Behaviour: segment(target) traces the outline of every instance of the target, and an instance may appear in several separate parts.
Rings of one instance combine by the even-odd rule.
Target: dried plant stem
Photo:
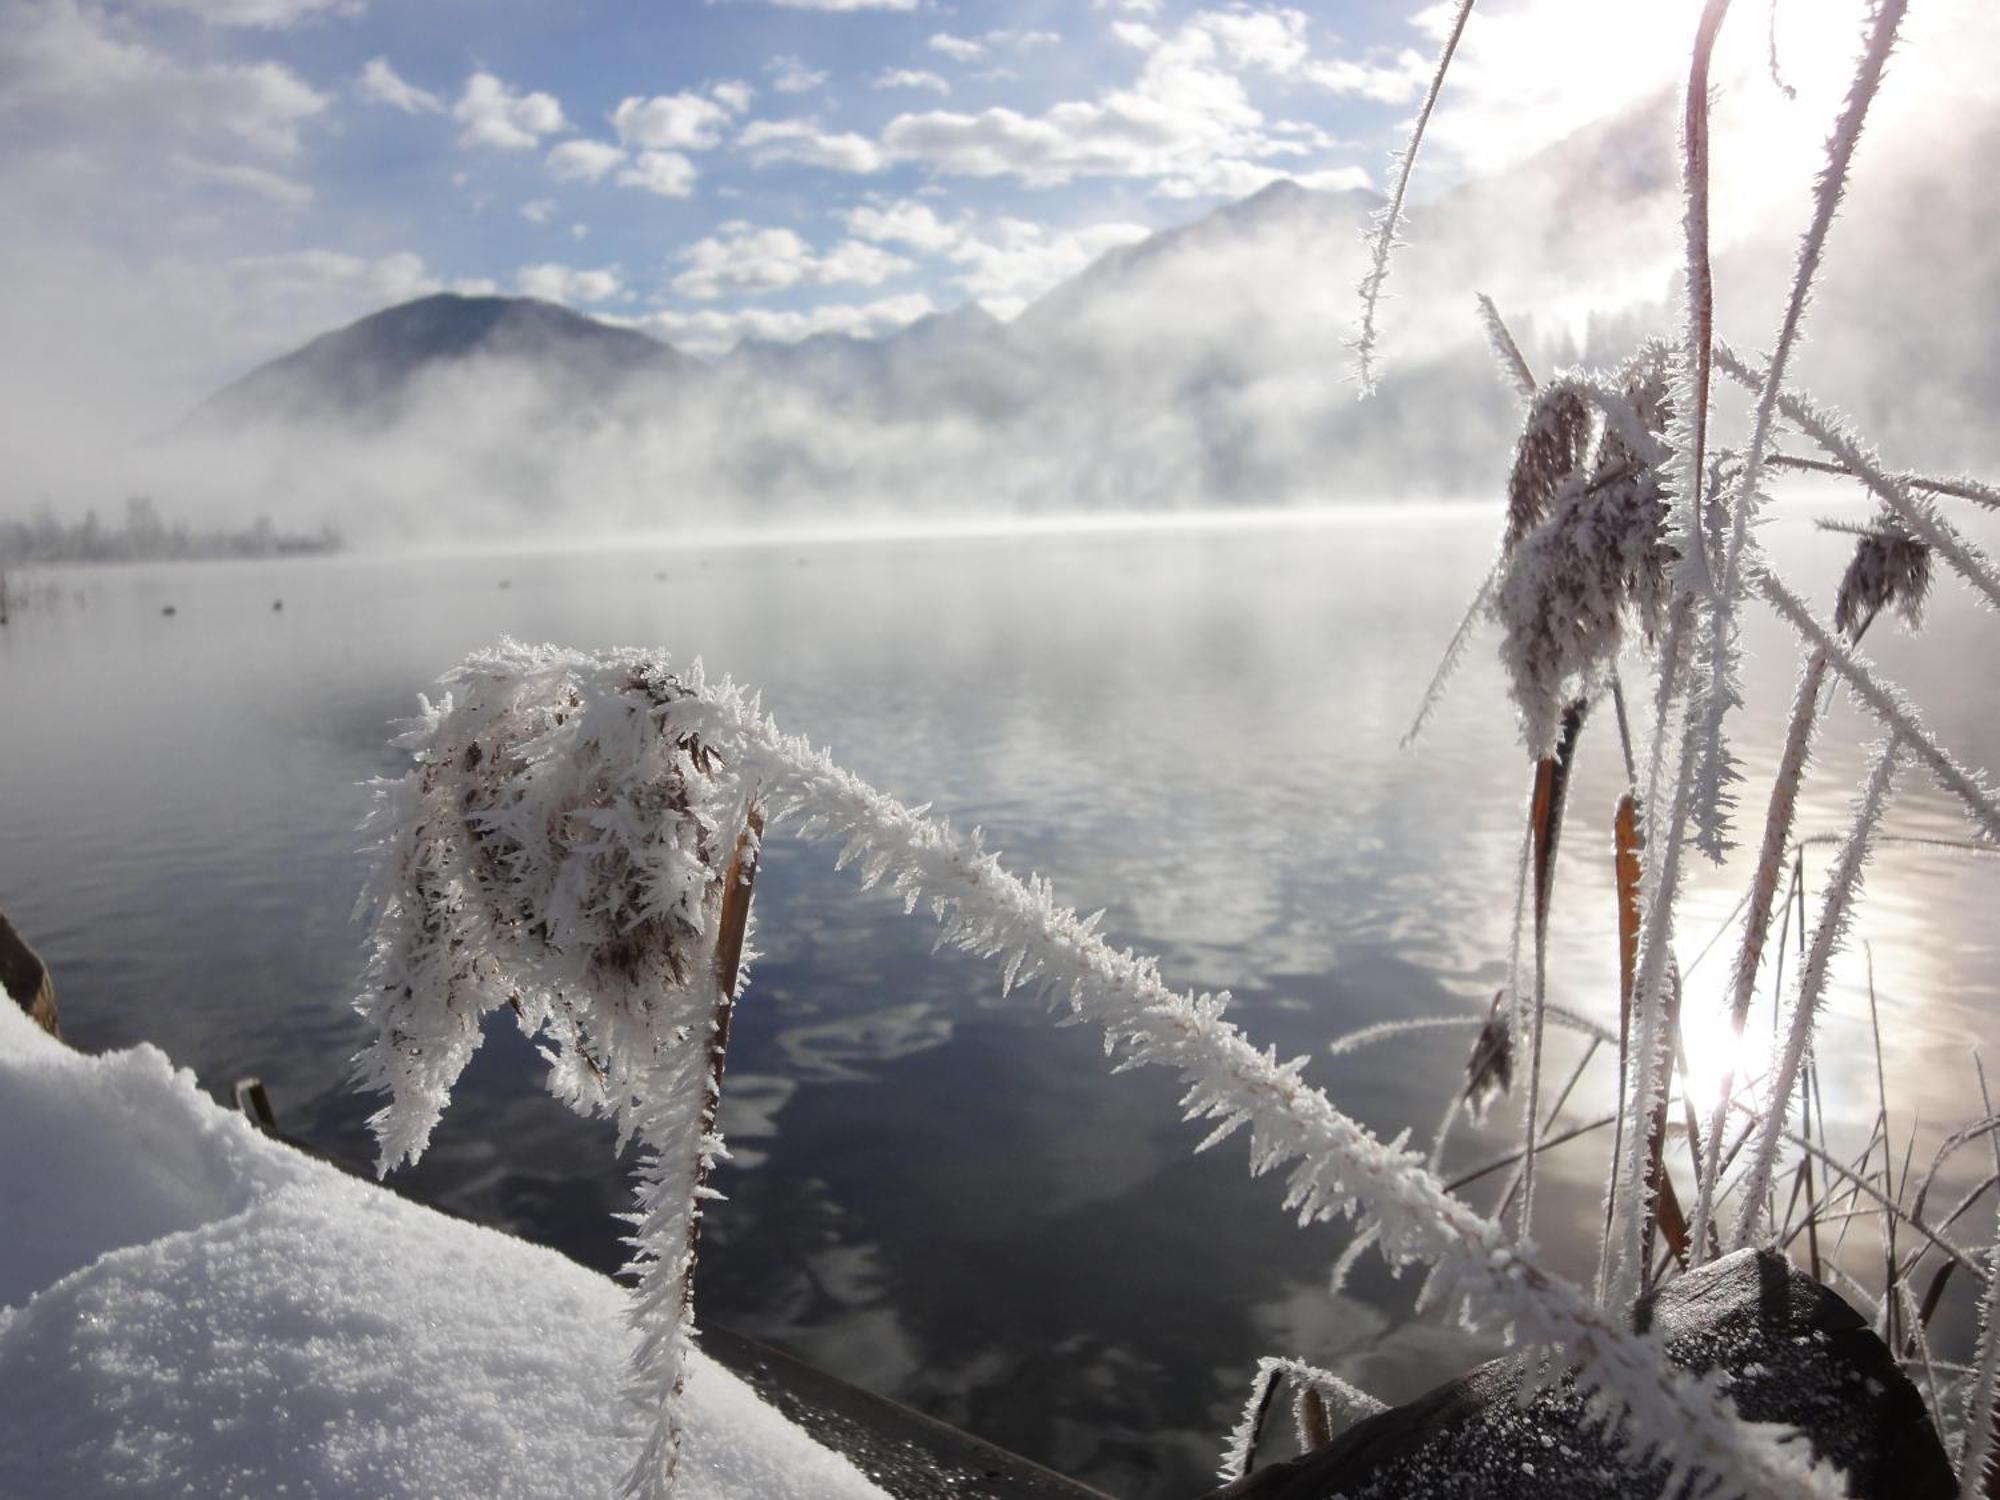
[[[1906,10],[1906,0],[1880,0],[1875,7],[1861,60],[1827,146],[1827,158],[1815,184],[1814,213],[1800,245],[1792,287],[1755,408],[1750,440],[1737,477],[1719,575],[1713,580],[1702,657],[1705,677],[1699,697],[1701,727],[1693,748],[1699,790],[1694,819],[1703,849],[1718,860],[1725,851],[1730,781],[1735,778],[1724,737],[1723,720],[1735,704],[1734,661],[1744,552],[1758,507],[1765,458],[1770,449],[1780,393],[1836,211],[1844,193],[1854,152]]]
[[[1637,1335],[1509,1242],[1499,1226],[1449,1194],[1412,1153],[1387,1147],[1300,1077],[1303,1064],[1256,1048],[1220,1015],[1227,997],[1178,994],[1166,988],[1152,962],[1110,947],[1087,920],[1056,904],[1047,884],[1011,876],[975,842],[875,791],[799,739],[783,736],[738,696],[717,693],[672,705],[678,727],[736,753],[739,772],[758,785],[774,824],[796,816],[807,835],[841,839],[866,880],[885,882],[912,906],[925,901],[944,927],[947,942],[1007,960],[1007,979],[1038,983],[1082,1020],[1101,1024],[1126,1065],[1165,1065],[1184,1078],[1190,1115],[1221,1119],[1211,1142],[1247,1125],[1257,1170],[1288,1168],[1285,1202],[1304,1222],[1321,1221],[1358,1208],[1372,1215],[1391,1263],[1430,1260],[1434,1291],[1512,1325],[1518,1339],[1576,1362],[1580,1384],[1622,1412],[1640,1446],[1668,1443],[1676,1463],[1711,1477],[1714,1497],[1837,1494],[1839,1479],[1777,1430],[1741,1423],[1722,1392],[1675,1369],[1657,1341]]]
[[[705,1143],[717,1141],[717,1124],[734,1008],[737,998],[755,879],[759,867],[764,819],[761,809],[751,807],[745,827],[736,840],[721,885],[717,943],[714,956],[715,1004],[708,1049],[707,1091],[700,1114],[700,1139]],[[682,1306],[691,1311],[703,1216],[697,1211],[689,1219],[687,1259],[682,1281]],[[705,1144],[696,1162],[694,1178],[696,1198],[706,1196],[714,1149]]]
[[[1226,1446],[1218,1476],[1228,1483],[1250,1473],[1278,1387],[1288,1380],[1296,1389],[1295,1410],[1302,1446],[1309,1449],[1325,1445],[1331,1438],[1336,1417],[1343,1426],[1386,1409],[1383,1403],[1329,1372],[1295,1359],[1267,1357],[1259,1360],[1246,1407]]]
[[[1947,522],[1931,502],[1914,494],[1907,483],[1884,470],[1877,459],[1841,421],[1795,392],[1781,392],[1777,399],[1783,415],[1836,459],[1845,471],[1866,485],[1915,537],[1929,545],[1992,604],[2000,608],[2000,566]],[[1757,373],[1723,345],[1717,345],[1716,359],[1732,377],[1748,385],[1757,379]]]
[[[1967,500],[1990,509],[2000,509],[2000,490],[1965,476],[1951,477],[1930,476],[1906,471],[1889,476],[1894,482],[1910,488]],[[1840,461],[1815,459],[1793,454],[1772,454],[1767,459],[1767,466],[1862,480],[1862,476]]]
[[[1523,401],[1532,401],[1537,389],[1537,381],[1511,332],[1502,318],[1489,295],[1480,292],[1476,299],[1482,323],[1495,356]]]
[[[1740,1044],[1752,1001],[1780,875],[1790,842],[1798,794],[1810,756],[1820,691],[1826,675],[1826,658],[1815,650],[1806,657],[1795,694],[1786,740],[1773,782],[1759,857],[1748,894],[1747,914],[1731,982],[1730,1016],[1734,1040]],[[1692,1239],[1697,1264],[1705,1259],[1720,1170],[1720,1157],[1712,1158],[1704,1171],[1697,1155],[1700,1178]],[[1709,1137],[1713,1150],[1718,1151],[1735,1084],[1734,1046],[1711,1118]]]
[[[1856,699],[1923,761],[1941,787],[1959,798],[1974,822],[1993,843],[2000,843],[2000,801],[1975,773],[1968,770],[1937,742],[1899,691],[1879,680],[1864,658],[1842,646],[1835,637],[1771,571],[1763,571],[1756,582],[1761,593],[1802,639],[1824,655],[1830,668],[1846,682]]]
[[[1682,377],[1688,386],[1676,403],[1677,419],[1685,426],[1676,456],[1676,490],[1680,498],[1680,534],[1687,542],[1682,552],[1688,569],[1696,567],[1704,552],[1692,542],[1702,533],[1701,479],[1704,471],[1713,342],[1713,279],[1710,258],[1709,201],[1709,75],[1714,45],[1731,0],[1707,0],[1697,27],[1683,109],[1681,148],[1686,295]]]
[[[1740,1249],[1757,1243],[1763,1232],[1765,1203],[1789,1107],[1823,998],[1831,964],[1847,928],[1870,849],[1870,841],[1885,808],[1904,749],[1901,739],[1893,736],[1878,753],[1846,839],[1827,875],[1810,950],[1799,976],[1789,1032],[1770,1091],[1770,1101],[1746,1177],[1732,1248]]]
[[[1516,1235],[1524,1242],[1531,1237],[1535,1182],[1536,1138],[1539,1132],[1540,1081],[1545,1023],[1548,931],[1556,861],[1570,776],[1588,704],[1579,699],[1566,709],[1555,755],[1538,762],[1530,813],[1533,845],[1534,921],[1534,993],[1529,1025],[1528,1062],[1523,1121],[1525,1148]]]
[[[1487,572],[1452,636],[1427,686],[1413,721],[1401,740],[1399,748],[1408,749],[1417,741],[1443,697],[1444,693],[1485,613],[1503,569],[1497,561]]]
[[[1371,265],[1359,285],[1362,305],[1357,336],[1354,342],[1357,378],[1363,395],[1373,394],[1376,383],[1374,352],[1379,339],[1376,318],[1416,158],[1446,75],[1470,15],[1474,0],[1460,0],[1406,145],[1395,163],[1395,175],[1389,201],[1377,216],[1372,234]]]

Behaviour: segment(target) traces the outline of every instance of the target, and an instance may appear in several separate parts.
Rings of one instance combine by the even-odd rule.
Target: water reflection
[[[1159,954],[1173,982],[1234,990],[1238,1017],[1378,1130],[1431,1129],[1465,1060],[1465,1032],[1425,1033],[1340,1059],[1322,1056],[1330,1036],[1377,1019],[1482,1012],[1502,978],[1526,771],[1490,652],[1478,648],[1419,749],[1395,749],[1417,693],[1491,552],[1488,518],[1428,514],[1271,530],[889,542],[798,547],[212,565],[69,574],[89,605],[22,613],[1,637],[0,898],[58,969],[68,1031],[88,1048],[152,1038],[211,1083],[260,1072],[290,1126],[359,1159],[370,1105],[344,1087],[360,1031],[348,1010],[363,779],[399,769],[383,730],[446,665],[504,631],[585,646],[656,642],[762,687],[768,706],[888,791],[934,804],[1104,919],[1111,938]],[[827,851],[777,841],[759,883],[758,964],[736,1026],[724,1120],[735,1146],[703,1260],[704,1312],[1125,1496],[1177,1496],[1200,1488],[1258,1354],[1299,1354],[1394,1400],[1451,1373],[1485,1346],[1410,1312],[1417,1286],[1365,1261],[1342,1299],[1325,1295],[1342,1231],[1298,1232],[1231,1145],[1194,1158],[1171,1078],[1107,1075],[1097,1039],[1049,1020],[963,955],[930,956],[931,931],[829,869]],[[1993,1034],[2000,938],[1990,917],[1997,867],[1922,845],[1890,845],[1872,875],[1857,930],[1872,941],[1898,1140],[1922,1105],[1919,1155],[1978,1108],[1965,1046]],[[416,1191],[615,1271],[625,1184],[604,1131],[543,1096],[531,1047],[496,1027],[411,1184]],[[1616,1014],[1609,817],[1624,774],[1608,723],[1585,734],[1560,879],[1551,964],[1555,999],[1604,1019]],[[2000,746],[2000,681],[1952,665],[1984,659],[1992,623],[1950,592],[1934,608],[1923,648],[1884,628],[1868,642],[1964,760],[1991,765]],[[1820,1062],[1829,1126],[1860,1144],[1877,1106],[1860,951],[1837,968]],[[1540,1236],[1560,1266],[1589,1274],[1605,1139],[1562,1148],[1542,1194]],[[1769,764],[1796,658],[1761,619],[1752,625],[1740,746],[1751,766]],[[1871,734],[1837,702],[1800,813],[1804,833],[1838,833]],[[1771,534],[1790,578],[1830,592],[1840,544],[1789,521]],[[1912,773],[1889,816],[1893,832],[1956,835],[1956,809]],[[1734,907],[1743,872],[1699,870],[1687,909],[1687,953]],[[1454,1170],[1506,1148],[1511,1102],[1457,1138]],[[1577,1115],[1606,1107],[1616,1085],[1602,1060],[1577,1091]],[[1727,972],[1727,944],[1695,973],[1710,988]]]

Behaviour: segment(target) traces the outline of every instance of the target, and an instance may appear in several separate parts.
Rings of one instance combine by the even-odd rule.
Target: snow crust
[[[638,1442],[624,1393],[632,1340],[627,1292],[556,1254],[446,1217],[290,1151],[211,1101],[153,1046],[88,1058],[46,1037],[10,1004],[0,1011],[0,1317],[0,1494],[19,1500],[100,1496],[395,1498],[609,1496],[616,1492]],[[849,1464],[789,1424],[735,1377],[695,1350],[685,1398],[687,1434],[677,1495],[690,1500],[877,1500],[882,1493]]]

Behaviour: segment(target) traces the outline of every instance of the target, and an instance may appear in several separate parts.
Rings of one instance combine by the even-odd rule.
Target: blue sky
[[[288,338],[320,311],[446,286],[524,291],[633,320],[682,345],[713,352],[742,335],[787,338],[826,328],[874,334],[973,299],[1005,317],[1106,249],[1288,175],[1326,188],[1369,185],[1421,87],[1435,21],[1403,3],[1321,9],[1140,0],[1042,0],[949,4],[920,0],[646,0],[125,0],[8,0],[0,6],[0,106],[6,174],[55,226],[136,269],[175,260],[274,285],[267,295],[271,339]]]

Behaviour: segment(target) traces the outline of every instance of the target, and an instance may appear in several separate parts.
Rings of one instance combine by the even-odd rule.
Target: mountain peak
[[[392,418],[410,382],[432,369],[477,358],[514,361],[532,365],[540,374],[577,388],[581,394],[602,393],[630,375],[645,372],[670,374],[692,369],[692,361],[648,335],[607,324],[553,303],[531,298],[460,294],[446,290],[383,309],[316,338],[294,352],[261,366],[209,399],[189,420],[197,426],[276,420],[298,421],[329,416],[377,421]]]

